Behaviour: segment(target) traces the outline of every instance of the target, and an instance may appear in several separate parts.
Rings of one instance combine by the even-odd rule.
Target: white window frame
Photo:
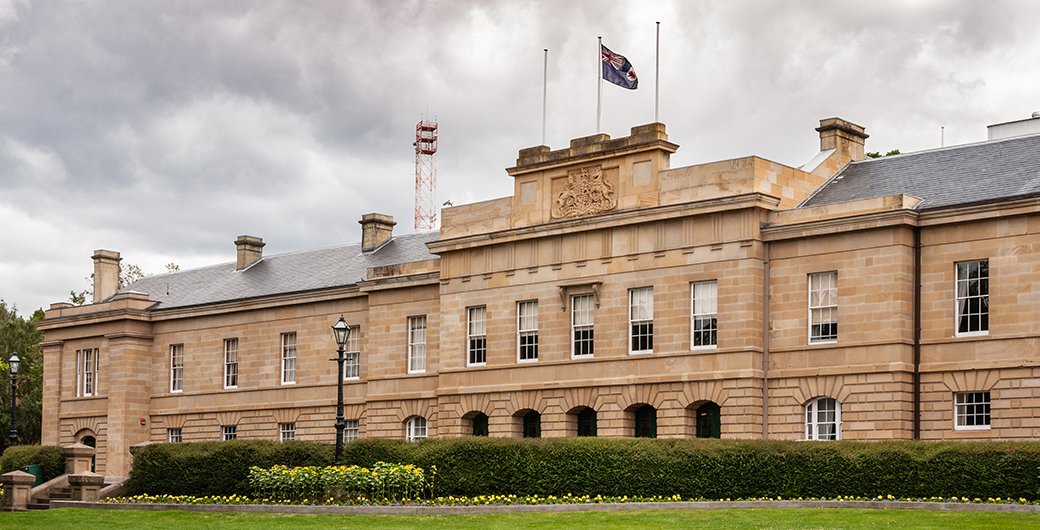
[[[428,438],[428,423],[426,419],[421,416],[413,416],[406,421],[406,441],[416,441]]]
[[[645,287],[629,290],[629,334],[628,341],[630,354],[648,354],[653,353],[653,287]],[[636,342],[640,336],[648,337],[648,347],[636,349]]]
[[[841,440],[842,423],[841,416],[841,402],[828,396],[822,396],[813,399],[805,405],[805,440]],[[820,426],[833,426],[834,433],[821,434]],[[826,418],[827,413],[833,413],[833,418]],[[829,407],[833,405],[833,410]]]
[[[354,420],[344,420],[343,439],[343,443],[347,443],[359,439],[360,435],[359,424],[359,420],[354,419]]]
[[[691,311],[690,334],[690,350],[710,350],[717,349],[718,314],[717,301],[717,280],[711,280],[691,283]],[[696,344],[700,338],[701,345]]]
[[[283,443],[287,441],[295,440],[296,428],[296,422],[289,422],[287,423],[279,423],[279,441]]]
[[[223,425],[222,428],[222,441],[228,441],[237,439],[237,425]]]
[[[571,331],[570,338],[572,359],[581,359],[592,358],[594,354],[595,337],[594,335],[595,301],[593,294],[578,294],[571,296]],[[579,353],[578,343],[588,343],[588,353]],[[589,331],[589,337],[578,339],[578,332]]]
[[[413,374],[426,373],[427,319],[426,315],[408,317],[408,373]]]
[[[538,300],[522,301],[517,303],[517,363],[530,363],[538,361]],[[526,338],[527,344],[524,344]]]
[[[988,259],[972,260],[955,263],[955,283],[954,287],[955,303],[955,320],[954,324],[955,336],[960,337],[985,336],[989,334],[989,285],[990,273]],[[965,314],[965,309],[962,304],[970,304],[972,300],[978,300],[979,312]],[[971,331],[971,318],[974,314],[979,316],[979,329]],[[962,319],[967,319],[969,331],[960,331]],[[975,295],[970,294],[970,287],[973,282],[977,282],[978,291]],[[974,263],[976,276],[972,277],[970,267]],[[986,275],[982,276],[983,265],[985,265]],[[980,322],[984,316],[985,326]]]
[[[486,366],[487,350],[487,310],[485,305],[467,308],[467,366],[472,367]]]
[[[99,396],[99,348],[87,348],[76,351],[76,364],[77,368],[76,375],[76,393],[77,397],[94,397]]]
[[[175,344],[170,346],[170,393],[178,393],[183,392],[184,372],[184,344]]]
[[[820,272],[808,275],[808,328],[809,344],[831,344],[837,342],[838,317],[837,278],[837,271]],[[821,333],[815,336],[813,328],[817,321],[821,327],[825,325],[834,327],[833,336]]]
[[[183,441],[182,428],[168,428],[168,443],[180,443]]]
[[[344,380],[358,380],[360,373],[360,326],[350,326],[350,333],[345,348],[345,356],[347,360],[344,363]]]
[[[281,384],[286,385],[295,384],[296,380],[297,360],[297,332],[281,333]]]
[[[991,391],[967,391],[954,393],[955,423],[954,421],[955,430],[991,430]],[[975,407],[983,406],[983,411],[974,411]],[[977,423],[980,419],[985,423]]]
[[[234,389],[238,387],[238,338],[232,338],[230,339],[224,339],[224,389]]]

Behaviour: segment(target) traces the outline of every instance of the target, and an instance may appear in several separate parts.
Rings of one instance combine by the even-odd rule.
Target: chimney
[[[262,259],[262,249],[265,245],[261,238],[243,235],[238,237],[235,242],[237,249],[236,269],[240,270],[245,268]]]
[[[98,303],[107,298],[115,294],[119,288],[120,263],[121,259],[119,252],[98,249],[94,253],[92,257],[94,263],[93,286],[93,303]]]
[[[820,126],[815,130],[820,133],[821,151],[832,149],[837,149],[839,166],[843,166],[848,162],[861,160],[865,157],[864,143],[869,136],[865,132],[865,128],[839,118],[828,118],[820,121]]]
[[[367,252],[375,249],[380,245],[392,237],[393,228],[396,224],[393,220],[392,216],[374,213],[364,214],[359,222],[362,226],[362,251]]]

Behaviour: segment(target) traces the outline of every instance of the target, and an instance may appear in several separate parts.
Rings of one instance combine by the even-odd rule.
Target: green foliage
[[[157,444],[148,446],[136,455],[131,473],[131,490],[133,494],[158,493],[177,495],[250,495],[254,492],[249,482],[249,471],[252,466],[265,467],[284,465],[293,467],[306,465],[325,466],[333,464],[333,452],[330,446],[309,442],[296,441],[281,443],[263,440],[232,440],[234,441],[173,444]]]
[[[17,378],[17,429],[19,437],[19,444],[40,444],[42,428],[42,405],[43,359],[42,350],[39,345],[43,338],[43,333],[36,329],[35,322],[43,320],[44,314],[42,310],[37,310],[28,320],[18,315],[15,307],[8,305],[0,298],[0,367],[3,371],[0,381],[0,431],[4,432],[0,440],[0,449],[8,447],[7,433],[10,425],[11,399],[9,368],[7,362],[16,352],[21,362]]]
[[[895,149],[889,151],[883,155],[878,152],[869,152],[865,153],[866,156],[872,158],[880,158],[883,156],[890,156],[902,154],[899,149]]]
[[[18,445],[7,449],[0,458],[0,474],[16,470],[28,465],[39,465],[43,468],[44,482],[65,473],[65,459],[61,453],[61,448],[56,446]]]
[[[436,469],[425,470],[410,464],[397,464],[378,461],[372,468],[357,466],[312,466],[302,467],[274,466],[270,468],[251,467],[249,474],[255,497],[280,501],[297,501],[306,499],[316,501],[355,499],[359,498],[401,500],[416,499],[431,492]]]
[[[679,494],[686,498],[813,497],[892,495],[903,497],[965,496],[1040,499],[1040,479],[1035,471],[1040,463],[1040,442],[809,442],[684,439],[610,439],[606,438],[518,439],[469,437],[406,442],[401,440],[363,439],[345,445],[344,464],[371,467],[377,462],[408,462],[427,469],[437,465],[436,495],[553,495],[668,496]],[[252,495],[247,476],[250,466],[325,466],[331,464],[331,446],[306,442],[235,441],[194,444],[155,444],[136,456],[131,486],[134,493],[193,495]]]

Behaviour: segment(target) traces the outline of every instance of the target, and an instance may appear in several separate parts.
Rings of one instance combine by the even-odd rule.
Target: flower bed
[[[608,496],[568,496],[541,496],[493,495],[469,497],[451,496],[426,499],[408,498],[369,498],[361,496],[349,499],[337,500],[331,497],[320,499],[277,500],[269,498],[252,498],[235,495],[201,497],[165,495],[140,495],[105,499],[98,502],[127,504],[240,505],[304,505],[327,506],[511,506],[534,505],[643,503],[747,501],[836,501],[842,502],[861,501],[919,502],[940,503],[971,504],[1040,505],[1040,501],[1030,501],[1026,499],[947,497],[913,498],[900,498],[890,495],[869,497],[865,496],[847,496],[808,498],[730,498],[722,499],[684,498],[679,495],[667,496],[649,496],[645,497],[631,496],[612,497]]]
[[[306,501],[313,502],[329,498],[338,502],[356,499],[384,499],[394,501],[402,499],[415,499],[432,495],[433,482],[436,474],[436,465],[427,470],[411,464],[393,464],[380,461],[371,468],[356,466],[324,466],[292,467],[276,465],[270,468],[250,467],[249,480],[257,498],[270,499],[276,501]]]

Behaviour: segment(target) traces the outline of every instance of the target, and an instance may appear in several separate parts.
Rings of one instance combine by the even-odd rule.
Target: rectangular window
[[[84,349],[82,350],[77,350],[77,370],[76,393],[77,397],[87,397],[99,395],[99,349]]]
[[[279,438],[280,442],[284,442],[292,440],[295,440],[295,435],[296,427],[294,422],[290,423],[279,423]]]
[[[828,343],[837,341],[837,271],[809,274],[809,291],[810,343]]]
[[[345,354],[346,360],[344,364],[344,380],[354,380],[359,379],[360,355],[360,326],[351,326],[349,336],[345,347],[346,351]]]
[[[978,392],[955,392],[955,401],[956,415],[955,430],[977,430],[990,429],[990,391],[980,391]]]
[[[296,332],[291,333],[283,333],[281,336],[281,369],[282,375],[281,384],[294,384],[296,379],[296,360],[297,356],[296,345]]]
[[[518,362],[533,362],[538,360],[538,301],[518,302]]]
[[[182,443],[182,428],[168,428],[168,443]]]
[[[630,298],[629,305],[630,319],[629,323],[630,335],[630,353],[652,353],[653,347],[653,291],[651,287],[629,290]]]
[[[486,363],[486,306],[468,308],[467,325],[467,334],[468,366],[484,366]]]
[[[691,283],[691,349],[711,349],[717,347],[717,280]]]
[[[956,297],[957,335],[984,335],[988,333],[989,278],[988,259],[956,263]]]
[[[426,366],[426,340],[427,320],[425,315],[423,316],[409,317],[408,322],[408,328],[409,332],[408,341],[408,373],[424,373]]]
[[[345,424],[343,432],[343,442],[346,443],[359,439],[359,420],[345,420]]]
[[[238,338],[224,340],[224,388],[237,388],[238,384],[238,361],[237,357],[238,343]]]
[[[228,441],[237,439],[237,426],[233,425],[226,425],[222,427],[222,441]]]
[[[592,294],[574,296],[571,298],[572,306],[572,357],[585,357],[594,355],[594,298]]]
[[[183,389],[183,345],[180,344],[171,346],[171,360],[170,364],[171,368],[170,376],[171,382],[171,392],[181,392]]]

